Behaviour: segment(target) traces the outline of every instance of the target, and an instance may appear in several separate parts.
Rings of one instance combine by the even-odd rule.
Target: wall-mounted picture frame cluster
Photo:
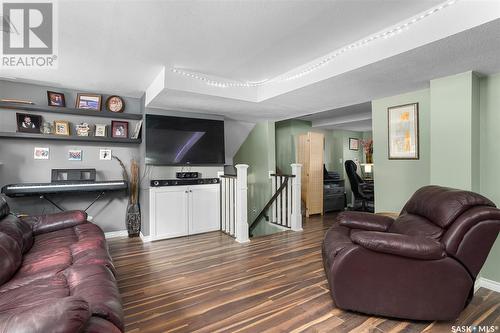
[[[56,120],[53,122],[43,121],[42,117],[38,115],[23,113],[16,113],[17,132],[38,133],[65,136],[69,136],[73,135],[78,136],[84,136],[107,137],[128,139],[126,138],[138,139],[142,126],[142,120],[137,123],[131,135],[130,133],[128,121],[111,121],[111,126],[104,124],[98,124],[92,125],[85,122],[73,125],[69,122],[65,120]]]
[[[98,94],[86,93],[77,93],[75,108],[79,109],[101,111],[102,107],[102,95]],[[110,95],[106,100],[105,104],[107,111],[117,113],[122,113],[125,109],[125,102],[122,97],[115,95]],[[59,107],[66,107],[65,95],[61,92],[47,91],[48,106]]]
[[[412,103],[403,105],[388,107],[388,158],[391,160],[419,160],[419,112],[418,103]]]

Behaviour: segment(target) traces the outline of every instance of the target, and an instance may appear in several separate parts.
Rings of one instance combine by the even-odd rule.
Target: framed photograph
[[[107,125],[101,124],[96,124],[95,127],[95,136],[98,137],[106,137],[107,135]]]
[[[359,139],[355,138],[349,138],[349,148],[350,150],[354,150],[358,151],[359,149]]]
[[[82,150],[69,150],[68,153],[68,160],[71,161],[81,161],[82,159]]]
[[[94,94],[90,94],[78,93],[77,96],[76,104],[76,108],[81,109],[86,109],[100,111],[101,109],[101,102],[102,96],[100,95]]]
[[[419,131],[418,108],[418,103],[413,103],[388,108],[388,159],[400,159],[415,160],[419,159]]]
[[[65,97],[63,93],[48,91],[47,90],[48,104],[49,106],[64,107],[66,106],[65,101]]]
[[[100,160],[104,160],[111,161],[112,157],[112,153],[111,149],[100,149],[99,154],[99,158]]]
[[[34,159],[37,160],[48,160],[50,151],[48,147],[35,147],[34,150]]]
[[[42,117],[38,115],[26,114],[20,113],[16,113],[17,127],[18,132],[41,133]]]
[[[128,138],[128,127],[129,123],[124,121],[112,121],[111,128],[111,137],[116,138]]]
[[[54,121],[54,134],[58,135],[62,135],[69,136],[70,134],[70,129],[69,122],[65,121]]]

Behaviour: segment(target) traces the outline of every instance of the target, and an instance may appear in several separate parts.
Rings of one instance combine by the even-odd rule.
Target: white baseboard
[[[474,288],[475,293],[480,287],[485,288],[496,292],[500,292],[500,282],[495,281],[481,277],[479,277],[476,281]]]
[[[106,239],[118,237],[123,237],[128,236],[128,231],[126,230],[122,230],[118,231],[108,232],[105,233],[105,237]]]

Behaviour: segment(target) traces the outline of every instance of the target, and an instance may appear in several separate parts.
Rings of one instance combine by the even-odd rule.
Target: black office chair
[[[374,212],[374,191],[373,184],[369,184],[364,181],[356,172],[357,166],[355,162],[351,160],[347,160],[345,163],[345,168],[351,187],[352,193],[353,191],[355,201],[353,204],[353,209],[363,211],[370,212]]]

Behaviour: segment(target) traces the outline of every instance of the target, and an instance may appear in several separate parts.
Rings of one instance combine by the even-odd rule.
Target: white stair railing
[[[221,225],[221,231],[235,238],[239,243],[249,242],[249,235],[247,217],[247,173],[248,165],[242,164],[236,165],[237,175],[224,175],[222,172],[218,175],[220,179]]]
[[[297,231],[302,230],[301,201],[301,164],[292,164],[292,174],[290,175],[270,173],[272,192],[272,198],[276,197],[270,208],[270,222],[277,225]]]

